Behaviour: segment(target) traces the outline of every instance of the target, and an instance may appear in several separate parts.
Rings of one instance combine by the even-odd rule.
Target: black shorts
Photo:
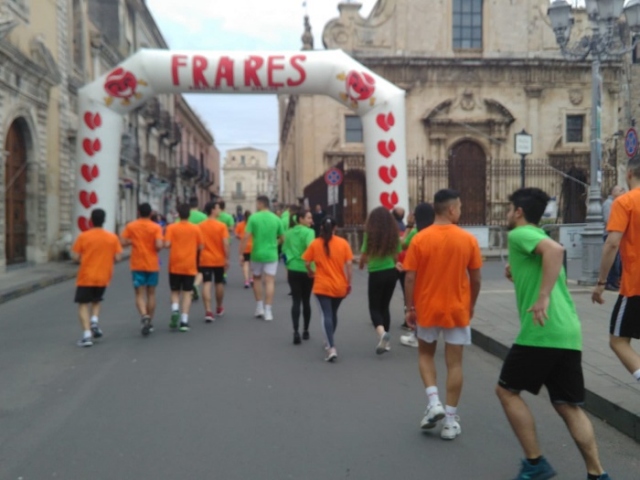
[[[611,317],[610,328],[610,334],[617,337],[640,339],[640,296],[626,297],[620,295],[616,303]]]
[[[75,297],[75,303],[83,304],[92,303],[98,303],[102,301],[104,294],[106,290],[106,287],[77,286]]]
[[[212,282],[212,280],[217,284],[224,283],[224,275],[225,271],[224,267],[200,267],[199,270],[203,277],[203,282],[205,283]]]
[[[525,390],[537,395],[543,385],[547,388],[552,403],[560,404],[583,405],[585,398],[584,380],[581,362],[581,351],[565,349],[513,345],[504,362],[498,384],[509,391],[518,392]]]
[[[251,254],[249,253],[244,253],[243,256],[244,261],[246,262],[250,262],[250,258]]]
[[[192,291],[194,286],[195,280],[195,276],[189,275],[173,274],[169,273],[169,283],[171,292],[182,291],[186,291],[184,292]]]

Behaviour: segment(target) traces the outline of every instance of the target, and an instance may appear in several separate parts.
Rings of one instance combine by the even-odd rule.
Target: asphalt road
[[[208,326],[202,322],[202,304],[194,304],[191,333],[173,333],[168,330],[168,293],[166,273],[161,275],[161,312],[152,337],[140,337],[127,264],[119,264],[100,319],[106,337],[95,346],[84,350],[74,346],[79,334],[71,281],[0,305],[0,479],[131,480],[219,479],[223,480],[344,479],[368,480],[406,478],[478,479],[510,479],[516,475],[521,453],[493,392],[501,362],[472,346],[466,352],[465,388],[460,408],[462,435],[453,442],[444,442],[437,433],[422,433],[418,427],[426,401],[416,368],[416,351],[398,345],[400,317],[395,324],[392,352],[382,356],[375,356],[376,338],[367,318],[365,273],[357,272],[353,294],[343,303],[337,337],[340,359],[335,365],[324,363],[321,333],[315,304],[311,340],[298,347],[291,344],[288,291],[281,268],[274,310],[276,321],[269,323],[252,318],[254,304],[251,292],[242,288],[237,264],[230,273],[225,317]],[[528,398],[533,408],[546,454],[559,473],[558,479],[583,479],[587,476],[576,448],[544,395]],[[614,479],[634,480],[640,477],[639,445],[598,420],[594,420],[603,461]]]

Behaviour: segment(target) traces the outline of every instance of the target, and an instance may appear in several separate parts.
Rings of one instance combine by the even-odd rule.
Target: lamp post
[[[628,46],[620,36],[618,24],[624,11],[628,27],[634,33],[640,31],[640,0],[630,0],[625,7],[625,0],[584,0],[591,27],[591,33],[582,37],[573,46],[568,45],[574,20],[571,15],[572,6],[565,0],[554,0],[548,10],[548,16],[558,44],[565,58],[581,61],[591,58],[592,66],[592,90],[590,152],[590,180],[586,224],[583,234],[582,276],[579,280],[580,285],[596,285],[603,243],[602,239],[604,230],[601,201],[600,173],[602,149],[600,135],[601,86],[600,63],[604,60],[620,60],[624,54],[630,52],[634,45]]]
[[[531,135],[527,133],[524,128],[521,132],[515,134],[514,149],[516,154],[518,154],[521,156],[520,165],[521,188],[525,188],[525,164],[526,156],[532,153],[533,140]]]

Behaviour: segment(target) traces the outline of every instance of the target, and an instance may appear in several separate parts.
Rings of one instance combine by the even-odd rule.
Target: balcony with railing
[[[187,161],[180,166],[180,175],[182,178],[187,180],[196,178],[199,174],[199,160],[194,156],[188,153]]]

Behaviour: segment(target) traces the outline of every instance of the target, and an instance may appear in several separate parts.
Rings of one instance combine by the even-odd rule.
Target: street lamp
[[[585,4],[591,28],[591,32],[578,40],[573,46],[568,46],[574,20],[571,15],[571,5],[565,0],[554,0],[548,8],[548,16],[558,44],[565,58],[582,61],[591,56],[592,66],[592,89],[590,151],[590,181],[586,225],[582,235],[584,249],[582,259],[582,276],[578,283],[582,285],[596,285],[598,277],[604,229],[601,202],[600,171],[601,164],[600,113],[601,89],[600,62],[604,60],[620,60],[624,54],[630,52],[635,45],[627,46],[620,36],[618,24],[624,11],[628,28],[634,33],[640,32],[640,0],[630,0],[625,7],[625,0],[586,0]]]

